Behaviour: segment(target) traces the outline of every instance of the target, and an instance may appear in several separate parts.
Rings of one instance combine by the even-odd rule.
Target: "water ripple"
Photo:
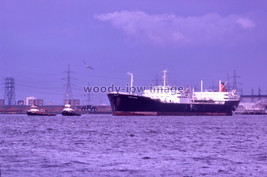
[[[90,115],[78,117],[30,117],[19,115],[0,115],[0,163],[1,175],[6,176],[87,176],[178,176],[187,177],[204,176],[212,177],[217,176],[221,177],[236,176],[262,176],[267,173],[267,118],[262,116],[202,117],[115,117],[107,115]]]

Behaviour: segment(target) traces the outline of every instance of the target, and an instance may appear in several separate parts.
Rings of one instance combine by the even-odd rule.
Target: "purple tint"
[[[20,115],[0,115],[1,142],[0,156],[1,167],[1,175],[6,176],[111,176],[215,176],[221,177],[230,176],[263,176],[267,173],[266,136],[267,126],[267,118],[263,116],[201,117],[147,117],[117,117],[106,115],[85,115],[81,117],[64,117],[60,116],[52,117],[32,117]]]
[[[176,83],[183,86],[190,82],[192,86],[199,86],[200,80],[204,81],[206,88],[211,88],[213,82],[217,83],[219,79],[226,81],[226,74],[233,75],[233,70],[237,70],[239,86],[245,94],[250,94],[252,88],[256,91],[260,88],[263,94],[267,94],[267,83],[264,78],[267,73],[266,66],[267,48],[266,37],[267,25],[266,2],[262,0],[257,1],[239,0],[214,1],[210,0],[200,1],[187,0],[181,1],[172,0],[167,2],[162,0],[153,1],[128,1],[120,0],[115,2],[111,1],[95,0],[90,1],[84,0],[77,1],[69,0],[62,1],[28,0],[24,1],[16,0],[1,0],[0,5],[0,80],[2,84],[5,77],[14,77],[16,82],[16,100],[23,99],[28,96],[34,96],[44,99],[47,105],[50,100],[55,104],[62,104],[65,90],[65,82],[62,78],[66,77],[65,71],[69,63],[71,67],[74,87],[73,91],[76,98],[85,99],[81,88],[87,84],[94,85],[109,85],[113,83],[123,86],[130,81],[127,72],[135,73],[135,84],[146,86],[155,81],[156,73],[160,79],[162,69],[169,69],[169,80],[170,84]],[[105,94],[92,96],[92,102],[96,104],[109,104]],[[91,71],[84,67],[83,59],[96,70]],[[0,95],[3,95],[4,90],[0,88]]]

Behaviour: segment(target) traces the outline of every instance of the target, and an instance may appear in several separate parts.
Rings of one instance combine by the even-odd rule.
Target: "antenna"
[[[156,74],[156,76],[155,85],[158,86],[158,74]]]
[[[201,80],[201,92],[203,92],[203,80]]]
[[[230,89],[230,85],[229,81],[230,83],[229,78],[229,74],[227,72],[227,77],[226,82],[228,82],[227,88],[226,86],[227,91],[228,91],[232,90]]]
[[[127,74],[131,76],[131,81],[130,90],[131,95],[132,94],[133,80],[133,74],[129,72]]]
[[[166,84],[166,76],[167,70],[165,70],[167,69],[163,70],[163,85],[165,88]]]
[[[67,76],[66,92],[66,104],[70,104],[70,99],[72,99],[72,92],[71,83],[70,78],[71,80],[70,73],[70,65],[68,65]]]
[[[13,77],[7,77],[5,80],[5,93],[4,98],[6,103],[7,100],[7,105],[15,105],[16,101],[15,100],[15,81]]]

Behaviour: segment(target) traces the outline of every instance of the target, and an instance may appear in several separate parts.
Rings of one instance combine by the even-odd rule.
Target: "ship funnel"
[[[219,92],[225,92],[225,83],[222,83],[220,79],[219,84]]]

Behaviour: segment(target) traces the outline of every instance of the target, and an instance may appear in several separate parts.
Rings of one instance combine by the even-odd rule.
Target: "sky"
[[[83,86],[108,86],[112,84],[123,87],[130,82],[130,77],[127,72],[134,73],[134,86],[148,86],[162,79],[162,70],[168,69],[168,81],[169,85],[185,86],[189,83],[196,88],[200,88],[200,80],[204,80],[204,88],[209,89],[215,84],[216,88],[219,80],[226,81],[229,74],[229,85],[233,85],[233,71],[236,70],[238,88],[242,90],[243,94],[250,94],[253,88],[256,95],[261,88],[261,94],[267,94],[267,84],[266,80],[267,70],[267,12],[267,2],[263,0],[201,0],[107,0],[0,0],[0,99],[4,99],[4,78],[9,77],[15,77],[16,100],[24,100],[28,96],[33,96],[44,99],[45,103],[62,104],[65,96],[67,71],[68,64],[70,66],[73,97],[81,100],[82,105],[87,98],[83,91]],[[91,104],[108,104],[107,94],[100,94],[90,93]],[[94,71],[85,67],[85,63],[94,68]]]

